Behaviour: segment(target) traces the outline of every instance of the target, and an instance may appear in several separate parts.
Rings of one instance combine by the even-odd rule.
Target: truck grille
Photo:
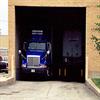
[[[32,67],[36,66],[34,67],[39,66],[40,62],[40,56],[34,55],[29,55],[28,54],[27,59],[28,68],[34,68]]]

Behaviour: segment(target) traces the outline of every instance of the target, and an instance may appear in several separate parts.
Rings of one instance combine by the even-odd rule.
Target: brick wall
[[[8,36],[6,35],[0,35],[0,56],[2,56],[3,60],[6,60],[7,62],[8,58]]]
[[[0,48],[8,48],[8,36],[6,35],[0,35]]]
[[[92,30],[95,26],[94,25],[95,21],[96,21],[100,21],[100,19],[98,20],[97,19],[96,13],[97,15],[98,13],[99,15],[100,11],[96,6],[99,2],[100,4],[100,0],[9,0],[9,66],[14,70],[12,67],[16,64],[11,62],[12,57],[16,58],[15,57],[15,6],[48,6],[55,7],[53,6],[68,7],[86,7],[86,59],[87,57],[86,62],[86,67],[87,67],[86,69],[88,73],[87,73],[89,77],[92,77],[92,73],[96,72],[100,72],[100,56],[96,50],[94,46],[92,40],[91,42],[91,37],[94,33],[96,36],[100,36],[98,35],[100,34]],[[15,62],[15,59],[13,61]]]

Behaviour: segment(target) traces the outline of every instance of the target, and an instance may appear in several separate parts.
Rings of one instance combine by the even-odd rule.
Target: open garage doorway
[[[16,78],[19,80],[22,74],[21,70],[21,66],[22,62],[20,57],[18,53],[18,51],[23,49],[23,43],[24,43],[29,40],[31,40],[32,34],[34,31],[42,31],[45,36],[47,36],[49,43],[50,41],[51,47],[50,52],[50,56],[49,61],[50,59],[49,70],[49,75],[50,79],[55,80],[74,81],[84,82],[85,80],[85,21],[86,15],[85,17],[86,11],[87,10],[83,7],[23,7],[17,6],[15,7],[16,15]],[[37,75],[36,77],[41,77]],[[27,78],[30,76],[26,76]]]

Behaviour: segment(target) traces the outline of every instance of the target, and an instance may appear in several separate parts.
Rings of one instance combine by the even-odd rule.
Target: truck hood
[[[28,55],[38,55],[42,56],[45,55],[46,51],[40,50],[27,50],[26,53]]]

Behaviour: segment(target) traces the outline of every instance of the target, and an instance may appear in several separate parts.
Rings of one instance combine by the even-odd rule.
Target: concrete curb
[[[91,79],[87,79],[85,84],[97,95],[100,97],[100,90],[94,83]]]
[[[15,83],[15,79],[12,77],[7,78],[2,80],[0,80],[0,88],[2,86],[11,85]]]

